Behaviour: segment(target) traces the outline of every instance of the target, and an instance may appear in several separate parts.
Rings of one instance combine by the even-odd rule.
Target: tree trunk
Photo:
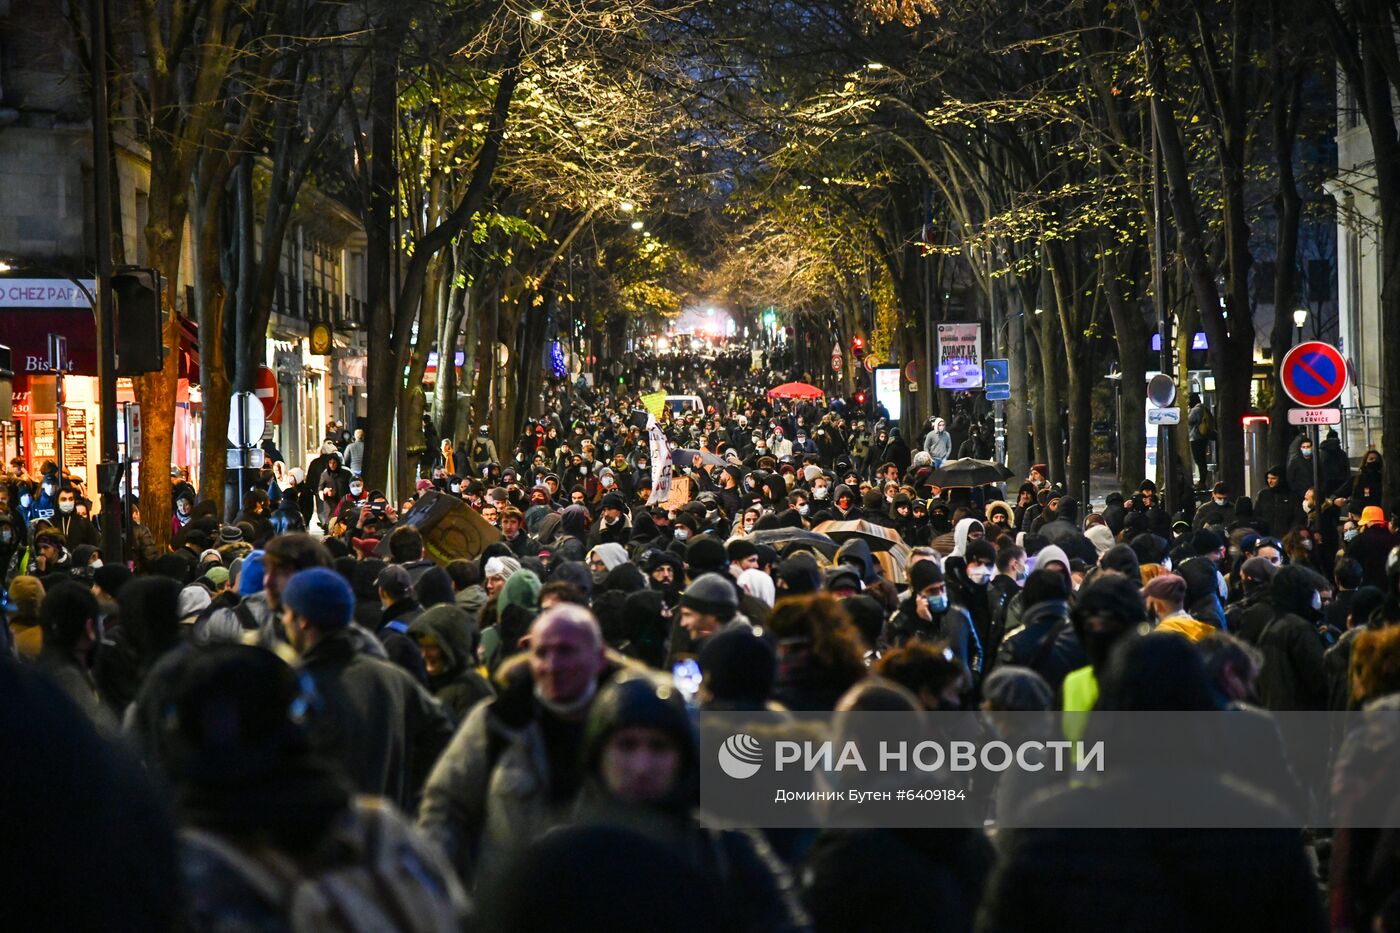
[[[1016,285],[1006,288],[1008,300],[1006,307],[1009,316],[1007,325],[1010,386],[1010,399],[1005,405],[1006,465],[1018,478],[1027,476],[1029,472],[1027,437],[1030,430],[1031,412],[1027,358],[1025,314],[1026,310],[1022,289]]]
[[[172,489],[166,464],[174,464],[173,445],[178,375],[178,351],[170,350],[160,371],[136,377],[133,381],[135,400],[141,404],[143,423],[143,467],[140,474],[140,498],[143,523],[151,530],[157,548],[163,549],[169,544]],[[177,279],[180,257],[180,241],[177,237],[148,236],[148,252],[153,266],[165,273],[165,304],[171,310],[163,331],[163,343],[168,348],[178,348],[179,328],[176,312]]]

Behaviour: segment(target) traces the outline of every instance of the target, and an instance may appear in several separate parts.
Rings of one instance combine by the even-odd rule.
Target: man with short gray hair
[[[504,683],[498,696],[474,706],[430,775],[419,811],[419,826],[439,842],[453,861],[465,884],[480,883],[503,865],[509,855],[570,818],[582,781],[580,758],[585,723],[598,688],[620,668],[606,653],[599,623],[587,608],[563,603],[537,617],[525,638],[526,650],[502,666],[497,679]]]

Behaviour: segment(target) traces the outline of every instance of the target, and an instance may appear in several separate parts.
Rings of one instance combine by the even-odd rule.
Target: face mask
[[[1303,539],[1301,542],[1302,547],[1306,550],[1311,550],[1313,546],[1313,543],[1311,539]]]
[[[43,484],[43,490],[46,495],[51,496],[55,495],[57,491],[57,487],[50,484]]]
[[[638,460],[638,469],[644,470],[648,467],[647,461],[643,460]]]
[[[680,541],[684,541],[688,538],[689,532],[687,528],[677,528],[674,532],[674,539]]]
[[[455,494],[460,493],[460,484],[451,484],[449,488],[451,492]]]
[[[362,484],[351,484],[350,489],[351,494],[357,496],[361,494],[364,488]]]
[[[97,569],[103,567],[103,561],[100,559],[96,559],[89,564],[90,568]]]
[[[809,510],[809,505],[806,503],[800,503],[797,508],[798,513],[804,516],[808,514]]]
[[[751,521],[746,521],[743,526],[746,533],[752,532],[755,523]]]
[[[581,475],[587,475],[589,472],[589,467],[585,466],[580,467],[580,471]]]
[[[613,486],[613,479],[610,477],[605,477],[600,480],[601,484],[604,488],[609,488]]]
[[[948,607],[948,597],[946,593],[932,595],[927,597],[927,605],[931,613],[940,613],[945,611]]]
[[[1226,498],[1222,497],[1214,497],[1214,501],[1216,505],[1220,506],[1224,506],[1227,502]]]
[[[1320,592],[1314,591],[1312,595],[1311,607],[1314,612],[1320,611],[1322,607]]]
[[[65,502],[60,502],[58,506],[60,511],[65,514],[73,513],[75,507],[75,503],[71,501],[63,501]]]
[[[1349,542],[1358,536],[1359,532],[1357,529],[1349,529],[1344,534],[1344,540]]]
[[[990,569],[982,565],[976,564],[967,566],[967,576],[970,582],[976,585],[980,585],[986,582]]]
[[[1228,599],[1228,585],[1223,575],[1222,576],[1217,569],[1216,573],[1217,581],[1217,595],[1222,602]]]
[[[18,500],[22,508],[28,508],[32,501],[31,496],[27,494],[22,494]]]
[[[1301,449],[1300,452],[1304,459],[1310,459],[1312,455],[1312,449]]]
[[[819,499],[825,499],[829,494],[827,486],[817,486],[813,488],[813,497]]]
[[[1029,574],[1027,569],[1024,567],[1013,576],[1014,581],[1019,585],[1023,585],[1027,579]]]

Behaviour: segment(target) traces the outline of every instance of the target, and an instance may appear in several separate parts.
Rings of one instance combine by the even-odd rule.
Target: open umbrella
[[[815,530],[841,543],[852,538],[860,538],[866,541],[876,561],[880,564],[883,576],[892,583],[899,584],[907,582],[907,567],[912,553],[910,548],[893,528],[862,520],[828,521],[816,526]]]
[[[995,462],[970,458],[964,458],[946,461],[927,478],[930,484],[942,487],[974,487],[999,483],[1014,476],[1010,470]]]
[[[823,397],[825,393],[819,388],[803,382],[788,382],[770,389],[767,394],[771,398],[787,398],[810,399]]]
[[[756,545],[764,544],[772,547],[782,555],[786,556],[789,551],[804,545],[816,551],[829,560],[833,558],[838,548],[838,543],[824,534],[799,528],[784,527],[754,531],[744,538]]]
[[[896,530],[890,527],[862,520],[850,520],[840,521],[832,520],[818,524],[813,530],[829,537],[838,544],[855,537],[864,538],[873,552],[893,549],[898,546],[907,547]]]

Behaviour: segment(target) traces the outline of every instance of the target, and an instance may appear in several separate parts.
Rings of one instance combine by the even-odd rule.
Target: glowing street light
[[[539,23],[544,19],[544,11],[537,9],[530,12],[529,19],[534,23]]]
[[[1300,330],[1306,325],[1309,315],[1309,310],[1305,308],[1298,308],[1293,313],[1293,321],[1296,327]]]
[[[635,207],[634,201],[624,200],[619,203],[619,210],[624,213],[630,213],[634,211]]]
[[[641,231],[644,227],[644,223],[640,220],[634,220],[630,225],[631,229],[635,231]]]
[[[882,71],[885,67],[881,62],[869,62],[866,66],[867,70],[872,71]]]

